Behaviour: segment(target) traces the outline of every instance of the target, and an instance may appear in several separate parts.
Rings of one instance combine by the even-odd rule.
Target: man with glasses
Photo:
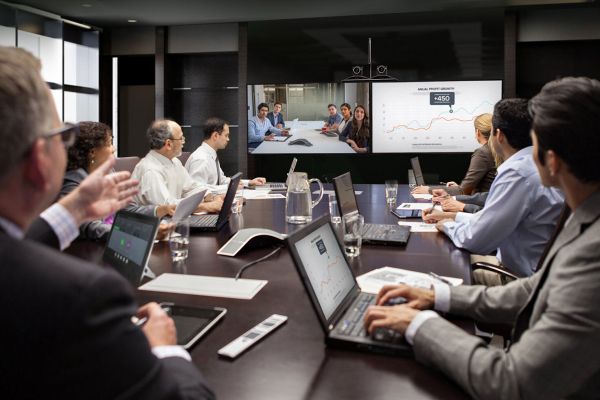
[[[176,334],[173,320],[154,302],[137,309],[129,283],[115,272],[63,254],[48,247],[23,238],[30,225],[55,198],[61,186],[66,164],[65,146],[72,142],[74,129],[66,126],[62,129],[49,89],[41,77],[39,61],[22,49],[0,47],[0,303],[5,305],[0,340],[5,345],[0,358],[0,386],[4,398],[47,398],[78,399],[139,398],[165,399],[202,398],[213,397],[190,360],[189,353],[176,345]],[[112,188],[121,185],[129,186],[128,173],[105,175],[112,166],[112,160],[91,174],[76,202],[53,206],[58,208],[63,207],[79,215],[96,212],[100,215],[113,212],[129,202],[131,192],[125,191],[122,199],[97,203],[92,200],[110,186],[104,180],[112,181]],[[134,314],[147,320],[143,328],[136,327],[130,319]]]
[[[135,167],[132,176],[139,181],[139,192],[134,199],[137,204],[146,205],[178,204],[180,200],[207,188],[193,180],[178,158],[181,154],[185,140],[181,127],[176,122],[169,120],[155,120],[147,130],[147,137],[149,141],[150,151]],[[220,211],[222,204],[222,198],[208,195],[198,207],[197,212],[203,211],[213,213]]]

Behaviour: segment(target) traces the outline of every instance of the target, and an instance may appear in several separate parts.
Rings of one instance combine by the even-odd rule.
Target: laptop
[[[286,183],[282,183],[268,182],[263,185],[259,186],[254,186],[254,188],[266,189],[275,190],[287,190],[287,180],[286,178]],[[289,171],[287,175],[289,177],[294,171],[297,163],[297,159],[294,157],[291,164]]]
[[[222,207],[219,214],[193,215],[189,216],[189,221],[190,229],[205,231],[218,231],[227,223],[232,210],[231,209],[241,177],[241,172],[237,173],[231,177]]]
[[[358,350],[397,355],[412,355],[412,350],[399,333],[386,329],[378,330],[372,338],[366,333],[363,322],[366,309],[375,303],[376,294],[361,292],[347,259],[327,215],[287,237],[286,241],[296,267],[326,336],[325,340],[328,345]]]
[[[103,255],[103,260],[109,264],[129,281],[133,286],[137,288],[141,282],[144,276],[154,277],[152,273],[147,267],[147,262],[151,252],[159,224],[159,219],[155,217],[127,211],[121,209],[115,216]]]
[[[395,245],[406,245],[410,235],[410,227],[402,225],[370,224],[365,223],[362,238],[365,242],[374,244]],[[342,217],[346,215],[358,214],[359,212],[355,194],[351,178],[350,171],[332,179],[333,182],[339,210]]]
[[[418,156],[410,159],[410,160],[415,180],[416,185],[421,186],[422,186],[426,185],[424,179]]]
[[[170,218],[165,218],[165,221],[176,222],[188,217],[196,210],[198,206],[203,200],[207,190],[206,189],[185,198],[180,201],[175,210],[174,215]]]

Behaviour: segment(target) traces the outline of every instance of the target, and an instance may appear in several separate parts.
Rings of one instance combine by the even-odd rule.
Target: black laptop
[[[398,355],[412,355],[412,350],[401,335],[387,329],[377,331],[373,337],[367,334],[364,327],[364,315],[369,305],[374,305],[376,294],[361,292],[340,243],[326,215],[304,228],[295,232],[286,239],[287,244],[298,272],[312,303],[325,334],[327,344],[332,346],[374,352]]]
[[[410,227],[402,225],[372,224],[365,223],[362,238],[365,242],[374,244],[395,245],[406,245],[410,236]],[[358,214],[359,212],[350,172],[347,172],[333,179],[334,186],[339,210],[342,217],[347,215]]]
[[[109,264],[128,280],[132,285],[137,288],[146,274],[150,277],[153,275],[146,265],[151,252],[159,224],[159,219],[155,217],[121,210],[115,216],[103,255],[103,260]]]
[[[421,186],[427,185],[425,183],[425,182],[420,164],[419,159],[418,157],[414,157],[410,159],[411,165],[413,172],[416,185]]]
[[[241,172],[237,173],[231,177],[222,207],[219,214],[193,215],[189,216],[189,221],[190,229],[204,231],[218,231],[227,223],[231,213],[231,209],[241,177]]]

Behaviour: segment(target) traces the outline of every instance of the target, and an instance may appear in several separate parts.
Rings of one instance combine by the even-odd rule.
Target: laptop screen
[[[139,284],[149,255],[152,248],[158,225],[158,220],[157,218],[124,211],[121,211],[116,214],[103,256],[103,259],[113,267],[135,286]]]
[[[334,178],[334,185],[337,197],[338,205],[342,216],[358,211],[358,207],[356,202],[356,198],[353,187],[351,176],[349,172],[346,173]]]
[[[206,192],[206,188],[192,195],[181,200],[177,206],[174,214],[171,220],[174,222],[181,220],[188,217],[197,209],[198,205],[202,202]]]
[[[420,186],[425,185],[425,183],[422,172],[418,156],[410,159],[415,179],[416,184]]]
[[[293,244],[319,306],[325,318],[329,319],[355,286],[355,279],[330,224],[325,223]]]

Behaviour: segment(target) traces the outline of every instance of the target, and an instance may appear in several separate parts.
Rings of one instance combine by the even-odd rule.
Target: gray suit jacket
[[[484,206],[486,201],[489,194],[489,190],[484,192],[480,192],[470,195],[456,195],[456,200],[465,203],[465,206],[463,212],[471,213],[475,213],[481,210]]]
[[[96,220],[85,223],[80,226],[80,238],[89,239],[95,239],[106,240],[111,229],[111,225],[107,224],[101,220]],[[58,198],[60,198],[70,193],[77,188],[88,175],[87,171],[81,168],[74,170],[70,170],[66,172],[63,179],[63,184]],[[152,216],[154,216],[156,206],[153,205],[141,206],[131,202],[125,209],[126,210]]]
[[[600,395],[600,250],[600,192],[597,192],[575,211],[551,248],[540,270],[532,276],[500,287],[464,286],[451,289],[450,313],[471,317],[478,321],[509,323],[513,325],[513,344],[507,351],[490,347],[482,340],[468,334],[442,318],[428,319],[418,330],[413,344],[417,359],[424,363],[435,366],[454,379],[475,398],[494,399],[546,399],[565,398],[598,399]]]

